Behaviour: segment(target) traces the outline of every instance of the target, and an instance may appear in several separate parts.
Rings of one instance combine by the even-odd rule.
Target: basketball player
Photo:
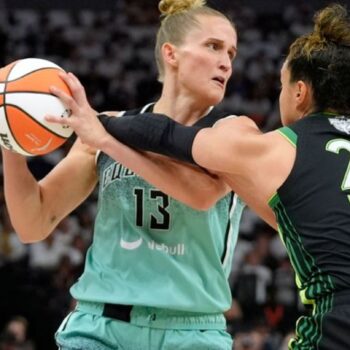
[[[111,158],[108,150],[97,154],[94,147],[82,144],[79,139],[67,156],[41,182],[36,182],[30,173],[22,156],[3,150],[3,158],[6,200],[12,222],[22,241],[33,242],[45,239],[59,222],[83,201],[92,191],[99,180],[99,199],[93,242],[87,254],[84,273],[71,289],[72,296],[78,301],[76,309],[65,319],[56,335],[57,343],[62,350],[82,349],[86,350],[149,349],[228,350],[232,348],[232,339],[227,332],[223,312],[231,307],[231,293],[227,280],[243,204],[221,180],[190,166],[181,166],[175,161],[170,166],[158,156],[145,157],[125,147],[119,152],[128,156],[130,168]],[[159,5],[163,18],[157,39],[156,56],[159,69],[159,78],[163,83],[162,95],[156,103],[124,114],[153,112],[182,117],[176,120],[185,125],[210,126],[225,115],[214,108],[223,98],[227,82],[232,72],[232,61],[236,54],[237,39],[235,27],[224,15],[207,7],[202,0],[162,0]],[[157,186],[171,185],[170,197],[144,180],[152,181]],[[138,170],[143,177],[137,175]]]
[[[349,175],[350,129],[350,18],[345,8],[340,5],[331,5],[315,14],[315,26],[311,33],[296,39],[290,47],[288,55],[281,70],[280,110],[283,128],[262,135],[253,121],[245,117],[227,118],[218,122],[214,128],[185,127],[162,115],[146,114],[123,119],[101,117],[102,122],[110,133],[132,146],[170,155],[180,159],[195,163],[212,171],[223,174],[224,179],[244,200],[261,214],[274,211],[280,235],[286,247],[296,274],[296,280],[304,303],[313,305],[313,315],[301,317],[297,323],[295,336],[290,342],[289,349],[346,350],[350,348],[350,180]],[[102,133],[100,141],[84,132],[83,128],[76,128],[83,141],[90,143],[94,138],[96,146],[111,143],[111,137]]]

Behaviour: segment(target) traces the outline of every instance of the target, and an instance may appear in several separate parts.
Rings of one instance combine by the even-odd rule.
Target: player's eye
[[[217,43],[211,42],[207,44],[207,47],[213,50],[217,50],[219,49],[219,45]]]

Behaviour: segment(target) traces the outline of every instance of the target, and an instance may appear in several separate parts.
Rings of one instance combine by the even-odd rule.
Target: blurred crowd
[[[66,10],[53,10],[42,12],[38,10],[13,10],[0,12],[0,38],[2,45],[0,57],[0,67],[23,57],[38,57],[48,59],[75,73],[85,86],[90,101],[96,110],[122,110],[137,107],[157,98],[160,91],[153,54],[155,34],[159,23],[159,14],[155,5],[145,1],[118,1],[113,9],[102,11],[83,10],[74,12]],[[60,223],[51,236],[42,242],[26,245],[20,243],[12,227],[4,204],[3,189],[0,185],[0,350],[48,350],[55,349],[53,337],[55,330],[68,311],[75,306],[68,289],[82,272],[85,253],[92,239],[93,224],[96,208],[96,194],[94,193],[68,217]],[[226,314],[230,331],[235,337],[235,350],[285,350],[296,320],[300,314],[306,312],[298,299],[293,272],[284,248],[277,234],[247,209],[244,214],[230,280],[234,301],[231,308]],[[310,18],[314,10],[305,5],[292,4],[279,14],[258,14],[251,8],[232,5],[227,11],[236,24],[239,35],[238,56],[234,63],[234,73],[228,87],[223,106],[234,114],[245,114],[251,116],[265,131],[279,125],[278,107],[279,79],[280,66],[289,44],[296,36],[309,30]],[[66,153],[74,140],[70,140],[60,149],[46,156],[27,159],[36,178],[41,179]]]

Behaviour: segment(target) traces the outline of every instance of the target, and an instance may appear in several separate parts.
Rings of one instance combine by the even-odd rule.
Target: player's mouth
[[[225,78],[224,78],[220,76],[217,76],[212,79],[213,80],[220,86],[223,87],[225,86],[225,80],[226,82]]]

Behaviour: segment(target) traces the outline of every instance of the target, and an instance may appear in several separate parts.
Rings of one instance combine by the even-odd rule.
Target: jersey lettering
[[[166,209],[169,205],[169,196],[160,191],[161,190],[151,189],[149,193],[149,199],[156,200],[158,204],[156,213],[150,214],[150,229],[168,230],[170,226],[170,214]],[[135,217],[136,225],[140,227],[144,226],[144,202],[145,198],[144,189],[140,188],[134,188],[135,204]]]
[[[344,149],[345,150],[349,152],[350,152],[350,141],[343,139],[334,139],[330,141],[329,141],[326,146],[326,150],[332,152],[336,154],[339,154],[340,150]],[[343,191],[348,190],[350,189],[350,161],[347,168],[347,169],[342,182],[341,188]],[[348,199],[350,202],[350,195],[348,195]]]

